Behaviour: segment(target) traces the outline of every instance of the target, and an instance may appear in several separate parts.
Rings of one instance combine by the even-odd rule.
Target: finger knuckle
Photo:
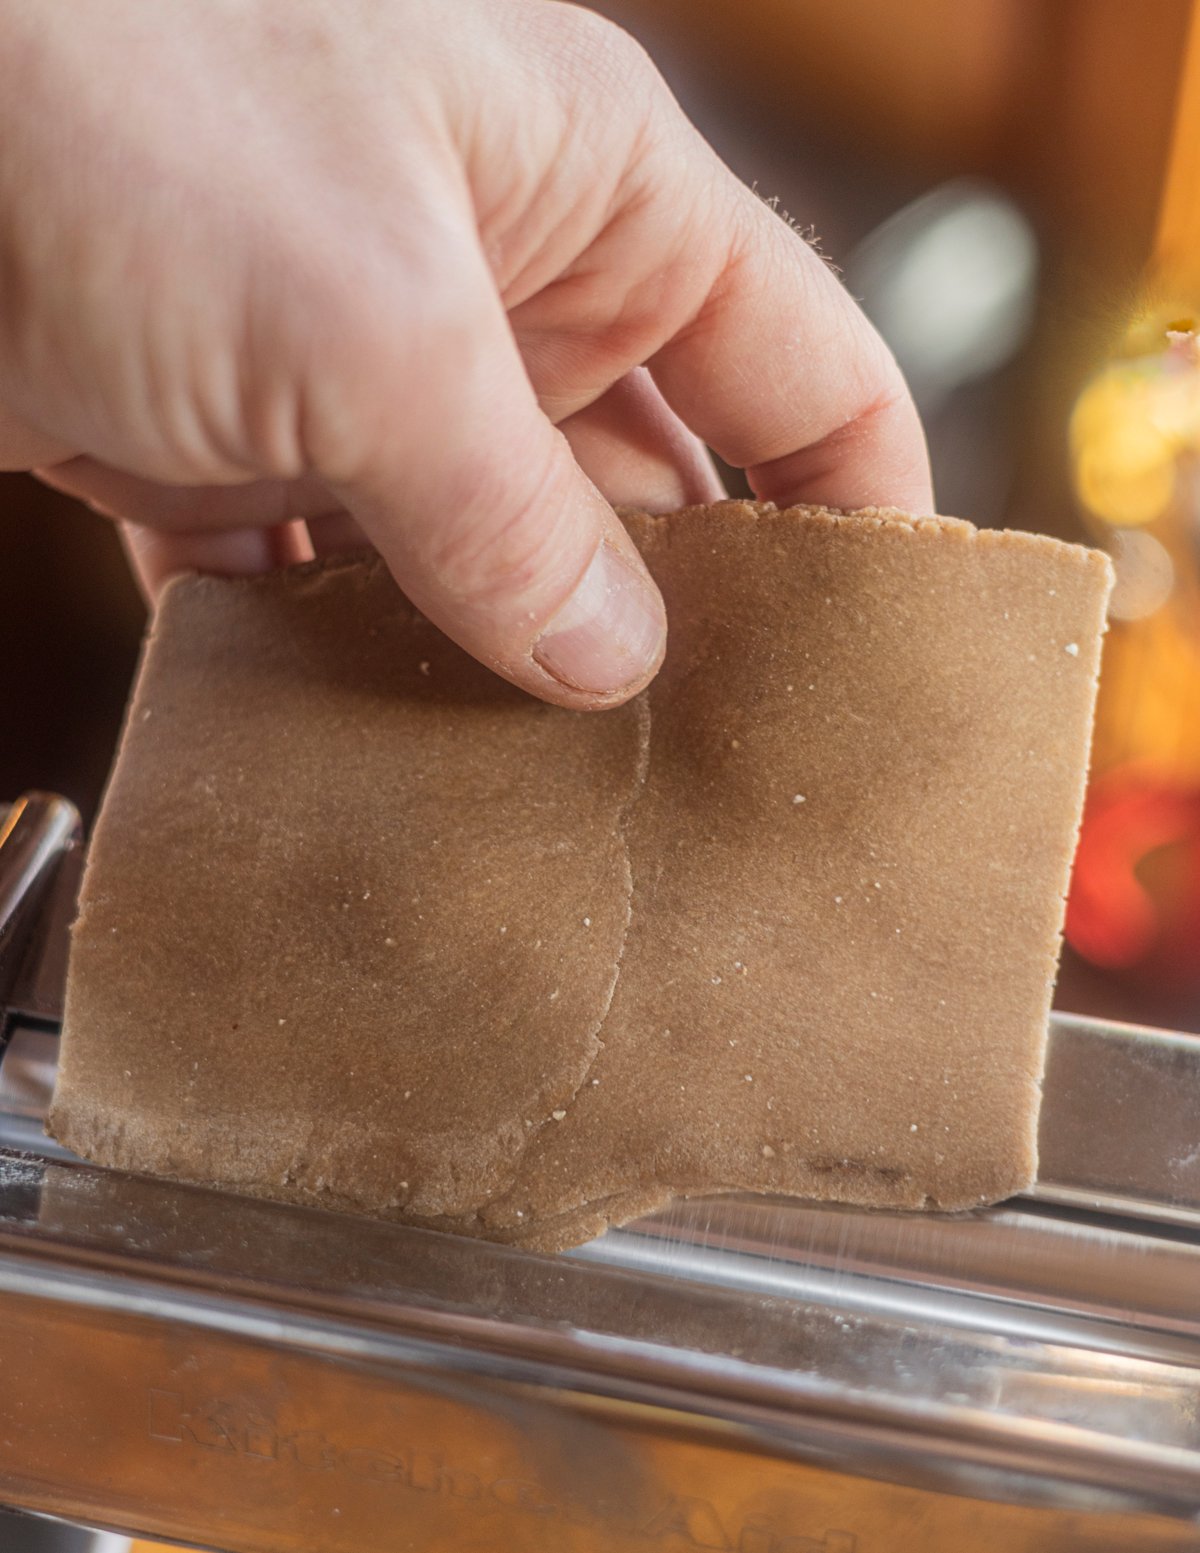
[[[501,601],[530,598],[546,585],[552,586],[571,558],[566,556],[561,527],[554,522],[555,515],[567,509],[569,469],[564,458],[549,457],[519,471],[481,451],[478,456],[461,463],[447,489],[447,508],[433,535],[430,562],[447,588],[463,602],[490,607]]]
[[[646,50],[631,34],[611,20],[580,6],[557,6],[556,46],[579,77],[605,92],[618,93],[626,103],[632,91],[665,91],[660,73]]]

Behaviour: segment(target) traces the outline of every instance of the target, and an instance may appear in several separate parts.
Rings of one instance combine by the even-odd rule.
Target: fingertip
[[[727,496],[708,450],[666,404],[647,369],[639,366],[614,383],[605,393],[558,425],[578,464],[611,504],[660,514],[721,499]]]
[[[606,539],[599,544],[575,587],[530,649],[533,662],[551,683],[544,687],[549,699],[591,710],[622,704],[647,685],[661,665],[666,648],[667,622],[662,597],[643,565]]]
[[[747,478],[757,497],[784,506],[802,503],[852,510],[876,507],[894,507],[922,517],[936,511],[927,448],[918,412],[902,380],[890,384],[844,422],[816,440],[788,454],[747,468]]]

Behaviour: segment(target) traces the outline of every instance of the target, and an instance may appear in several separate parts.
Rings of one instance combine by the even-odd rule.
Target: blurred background
[[[1193,29],[1192,0],[628,0],[625,0],[596,5],[643,40],[689,113],[736,172],[818,242],[901,358],[927,423],[941,510],[982,524],[1035,530],[1105,546],[1118,566],[1088,809],[1068,920],[1069,944],[1057,999],[1062,1007],[1200,1031],[1200,440],[1200,366],[1191,326],[1200,280],[1200,29]],[[113,534],[103,522],[23,476],[0,476],[0,647],[9,666],[0,735],[0,796],[38,785],[68,793],[90,819],[103,788],[144,619]]]

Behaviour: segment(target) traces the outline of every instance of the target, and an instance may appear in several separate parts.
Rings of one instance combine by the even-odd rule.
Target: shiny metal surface
[[[130,1553],[130,1541],[124,1537],[69,1524],[53,1519],[0,1509],[0,1549],[5,1553]]]
[[[55,1074],[56,1034],[45,1022],[13,1019],[0,1071],[0,1502],[243,1553],[502,1553],[609,1553],[696,1548],[755,1553],[1112,1553],[1200,1547],[1200,1041],[1058,1016],[1053,1025],[1042,1138],[1044,1173],[1033,1199],[957,1216],[884,1214],[754,1197],[687,1201],[560,1258],[94,1169],[66,1156],[39,1133]]]
[[[237,1405],[261,1422],[281,1400],[267,1380],[287,1355],[303,1388],[316,1364],[333,1410],[349,1407],[365,1365],[375,1401],[424,1419],[430,1386],[470,1400],[465,1428],[488,1460],[515,1386],[523,1399],[522,1470],[537,1477],[571,1410],[617,1406],[622,1461],[676,1454],[701,1424],[711,1451],[747,1452],[779,1474],[832,1474],[857,1506],[862,1493],[933,1496],[921,1512],[935,1524],[951,1499],[1049,1517],[1066,1539],[1061,1517],[1150,1516],[1193,1538],[1161,1546],[1200,1546],[1200,1237],[1125,1213],[1112,1220],[1023,1202],[957,1217],[887,1215],[752,1198],[689,1202],[558,1259],[9,1153],[0,1153],[0,1374],[20,1373],[9,1344],[43,1353],[43,1366],[27,1377],[23,1417],[69,1364],[73,1402],[136,1464],[160,1454],[143,1427],[147,1408],[184,1410],[175,1444],[217,1439],[239,1414],[222,1389],[235,1352],[266,1366]],[[169,1481],[123,1516],[61,1456],[51,1475],[62,1497],[38,1498],[3,1427],[21,1387],[0,1395],[0,1498],[96,1520],[245,1549],[284,1546],[183,1531]],[[45,1097],[54,1038],[18,1031],[2,1096],[32,1123]],[[220,1406],[197,1413],[177,1383],[181,1352],[188,1374],[208,1374]],[[136,1390],[117,1388],[95,1357],[115,1343]],[[245,1460],[234,1453],[226,1467],[235,1501]],[[1094,1545],[1061,1539],[1046,1548]],[[736,1461],[720,1468],[736,1484]]]
[[[1043,1201],[1111,1212],[1128,1212],[1194,1228],[1200,1224],[1200,1037],[1055,1014],[1052,1023],[1044,1083],[1045,1095],[1039,1141],[1039,1182],[1034,1195]]]
[[[80,815],[67,800],[52,794],[29,793],[0,813],[0,1045],[3,1040],[3,1015],[9,1011],[40,1015],[42,1008],[29,1005],[28,993],[36,990],[47,964],[59,983],[58,999],[61,995],[61,978],[66,965],[55,966],[52,961],[62,945],[66,926],[38,921],[51,883],[63,855],[80,842]],[[38,969],[34,975],[24,973],[27,961]]]
[[[28,1150],[40,1156],[67,1159],[73,1157],[44,1132],[44,1122],[53,1088],[58,1046],[57,1033],[34,1025],[10,1024],[7,1043],[0,1058],[0,1147],[19,1151]]]
[[[1200,1505],[1200,1318],[1186,1290],[1200,1288],[1199,1248],[1087,1224],[1061,1229],[1071,1253],[1043,1259],[1042,1276],[999,1280],[988,1215],[944,1222],[959,1282],[950,1290],[920,1237],[910,1240],[900,1223],[862,1214],[857,1244],[840,1264],[830,1253],[847,1229],[844,1213],[786,1203],[706,1204],[607,1237],[577,1257],[553,1258],[332,1215],[259,1203],[73,1165],[0,1156],[0,1308],[20,1309],[23,1349],[45,1325],[59,1350],[72,1351],[76,1327],[185,1331],[193,1360],[233,1338],[258,1350],[358,1366],[402,1386],[438,1375],[452,1388],[532,1387],[556,1406],[602,1400],[736,1433],[762,1451],[900,1486],[1050,1508],[1148,1512],[1190,1520]],[[1179,1296],[1130,1312],[1128,1275],[1146,1260]],[[1094,1296],[1061,1298],[1054,1267],[1069,1266]],[[23,1448],[7,1439],[0,1455],[0,1482],[10,1482]],[[1000,1229],[1022,1234],[1022,1210],[1000,1210]],[[139,1392],[126,1423],[141,1433],[147,1401]],[[736,1247],[712,1232],[722,1211]],[[830,1277],[819,1278],[822,1243]]]

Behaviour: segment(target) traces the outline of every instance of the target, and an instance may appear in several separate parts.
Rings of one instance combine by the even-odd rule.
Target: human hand
[[[150,592],[179,569],[242,572],[370,542],[416,605],[471,653],[535,695],[579,709],[619,703],[647,683],[662,657],[663,604],[609,503],[668,508],[722,494],[700,438],[747,474],[762,499],[932,510],[924,443],[914,409],[889,353],[819,256],[722,166],[681,112],[642,51],[613,25],[553,0],[177,0],[168,17],[148,0],[87,0],[69,7],[0,0],[0,468],[36,467],[46,481],[123,520],[137,569]]]

